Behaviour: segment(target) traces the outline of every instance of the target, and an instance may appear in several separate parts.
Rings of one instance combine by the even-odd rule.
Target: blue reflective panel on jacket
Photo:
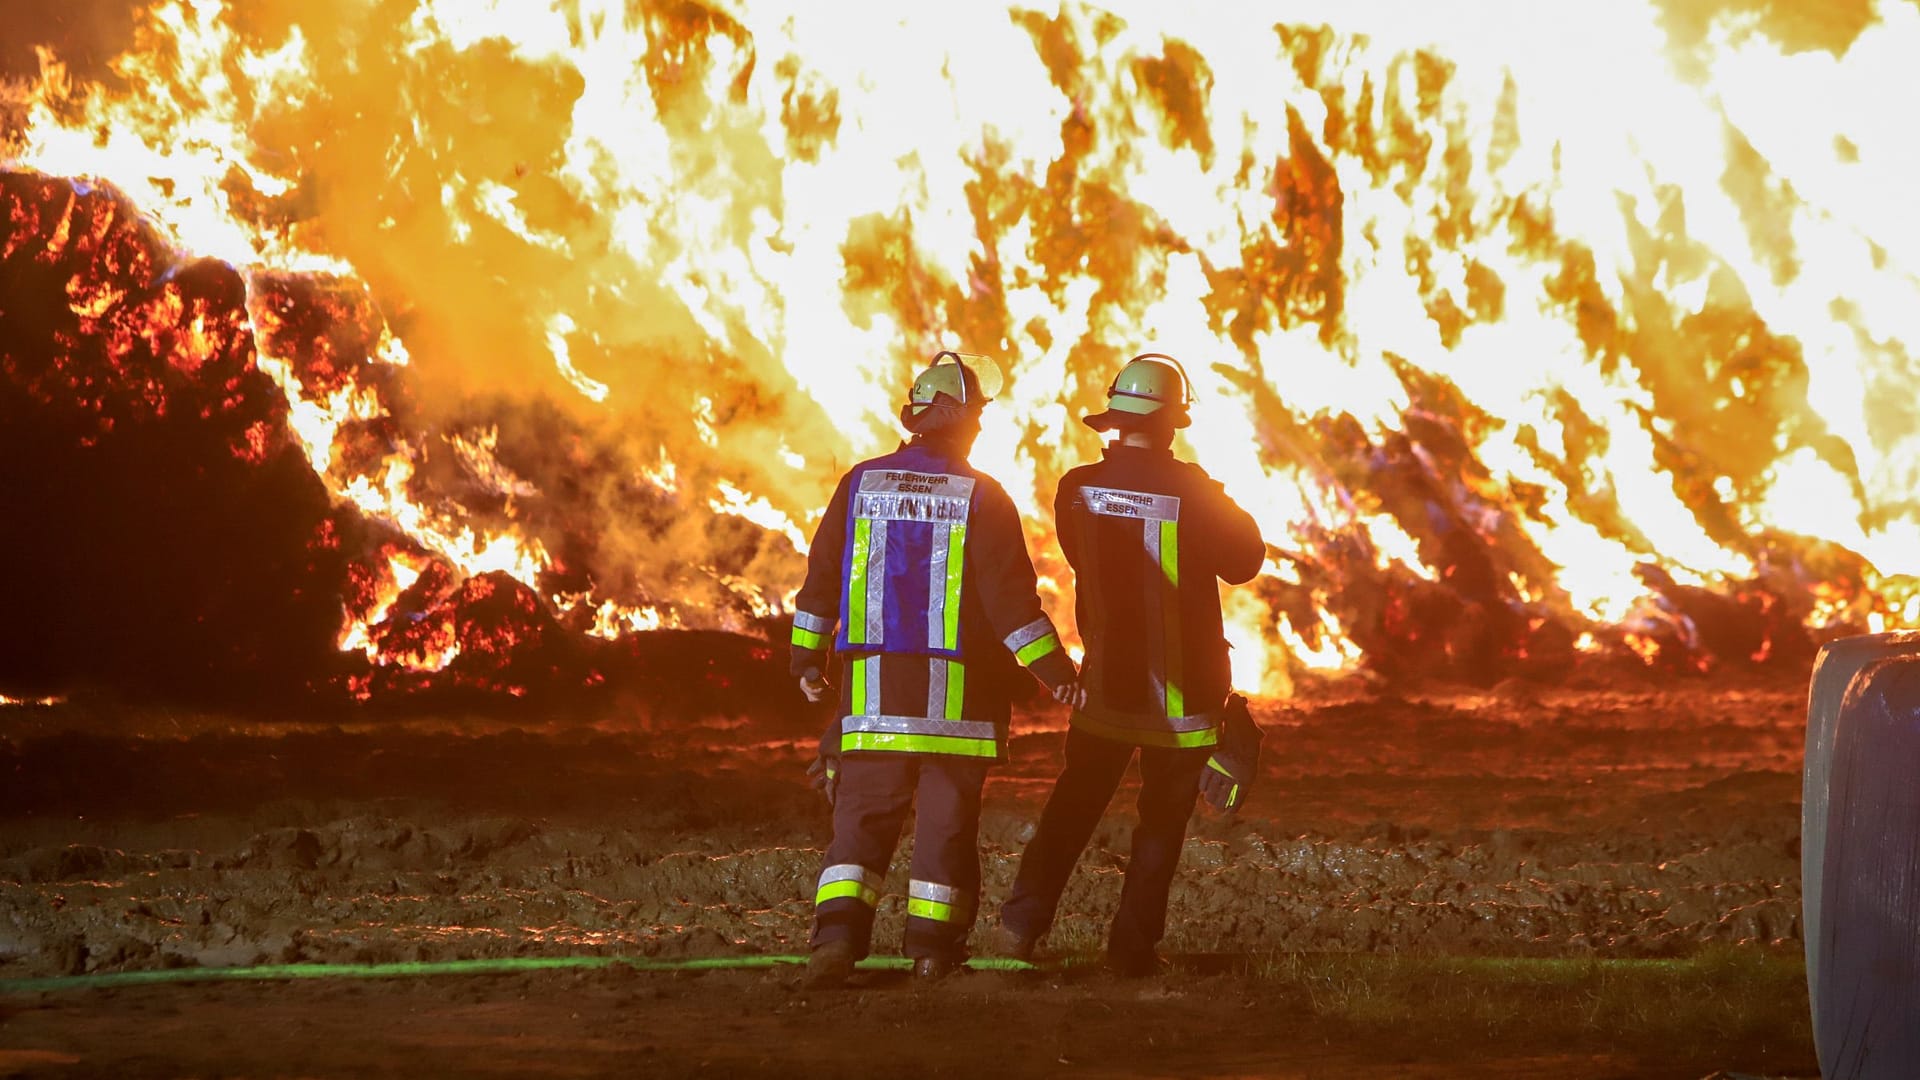
[[[877,652],[957,658],[961,656],[960,616],[966,537],[976,483],[970,468],[924,446],[913,445],[856,467],[851,477],[842,578],[845,590],[837,647],[843,652]]]

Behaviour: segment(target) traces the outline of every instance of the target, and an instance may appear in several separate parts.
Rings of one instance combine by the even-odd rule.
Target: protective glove
[[[840,761],[839,751],[840,723],[837,717],[822,734],[816,757],[807,770],[807,774],[814,789],[822,794],[831,807],[835,802]]]
[[[1077,681],[1060,683],[1052,688],[1052,695],[1056,701],[1075,709],[1084,708],[1088,698],[1088,690]]]
[[[827,693],[831,686],[817,667],[807,667],[799,679],[799,687],[810,703],[817,703],[825,699]]]
[[[1244,696],[1232,694],[1224,706],[1220,740],[1202,775],[1200,786],[1202,796],[1216,809],[1229,814],[1238,810],[1248,795],[1257,772],[1261,732],[1252,720]]]

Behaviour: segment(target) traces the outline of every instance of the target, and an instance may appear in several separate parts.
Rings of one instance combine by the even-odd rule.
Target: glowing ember
[[[1262,578],[1227,604],[1237,682],[1275,693],[1315,670],[1470,676],[1621,655],[1684,670],[1804,658],[1812,634],[1920,625],[1920,425],[1914,412],[1920,233],[1903,209],[1910,141],[1891,94],[1920,40],[1920,9],[1888,3],[1840,39],[1805,48],[1734,6],[1682,31],[1651,7],[1309,5],[1275,26],[1249,8],[1194,12],[1163,5],[1069,6],[1057,13],[921,10],[846,34],[840,13],[804,5],[643,9],[595,1],[312,5],[156,3],[109,86],[77,85],[54,61],[15,95],[8,170],[77,180],[59,206],[10,194],[0,266],[86,257],[64,288],[79,336],[115,342],[101,371],[5,372],[33,403],[97,401],[105,387],[165,411],[166,383],[114,362],[136,343],[187,376],[237,363],[272,380],[285,417],[247,426],[230,453],[256,465],[289,436],[336,505],[358,514],[375,540],[352,552],[338,647],[408,673],[506,654],[544,622],[601,639],[670,626],[742,629],[783,611],[830,483],[849,462],[890,445],[897,393],[914,365],[944,346],[990,352],[1007,378],[976,456],[1023,508],[1057,615],[1067,614],[1048,512],[1058,475],[1098,451],[1082,426],[1118,362],[1147,346],[1186,358],[1199,395],[1185,447],[1258,516],[1273,548]],[[246,283],[238,306],[159,280],[113,215],[135,206],[182,254],[225,260]],[[105,414],[81,445],[113,437]]]
[[[55,706],[63,703],[65,699],[58,696],[16,697],[0,694],[0,708],[11,707],[45,708]]]

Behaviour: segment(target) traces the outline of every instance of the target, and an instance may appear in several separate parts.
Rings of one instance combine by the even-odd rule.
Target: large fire
[[[9,449],[139,457],[199,429],[183,469],[309,476],[280,576],[230,587],[304,591],[286,650],[323,642],[351,661],[332,676],[361,695],[464,670],[471,685],[517,693],[539,677],[600,678],[587,644],[669,626],[749,631],[787,611],[815,517],[843,467],[891,445],[895,402],[913,367],[941,347],[990,353],[1007,378],[976,457],[1021,503],[1056,616],[1068,611],[1047,509],[1057,477],[1098,450],[1081,425],[1120,360],[1149,348],[1185,358],[1200,394],[1186,448],[1262,520],[1271,555],[1256,587],[1227,594],[1237,680],[1275,694],[1317,669],[1474,678],[1628,659],[1688,669],[1797,660],[1823,635],[1920,624],[1920,438],[1907,341],[1918,339],[1920,232],[1902,199],[1912,153],[1897,92],[1920,38],[1920,10],[1907,3],[1299,4],[1278,25],[1251,6],[1198,10],[1130,3],[1025,9],[555,0],[167,0],[138,15],[133,41],[100,80],[73,78],[52,51],[0,100],[0,331],[5,418],[38,424]],[[174,512],[266,516],[276,507],[196,506]],[[6,515],[32,515],[34,487],[14,485]]]

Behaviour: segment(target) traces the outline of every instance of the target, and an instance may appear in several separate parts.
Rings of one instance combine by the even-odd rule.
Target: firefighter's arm
[[[1202,515],[1200,534],[1205,536],[1214,559],[1216,575],[1230,584],[1243,584],[1258,575],[1265,558],[1265,543],[1254,518],[1228,495],[1221,484],[1194,465],[1200,483]]]
[[[1071,572],[1080,559],[1079,547],[1080,516],[1074,512],[1074,505],[1079,499],[1079,486],[1069,477],[1057,491],[1054,506],[1054,516],[1057,540]],[[1054,685],[1054,696],[1057,701],[1076,709],[1086,706],[1088,695],[1087,687],[1077,680],[1072,686]]]
[[[1080,498],[1080,486],[1070,473],[1057,490],[1053,508],[1056,534],[1062,553],[1070,567],[1077,568],[1080,561],[1079,543],[1080,517],[1073,509]]]
[[[827,685],[822,674],[827,668],[828,654],[840,615],[845,534],[849,495],[849,479],[843,476],[816,530],[808,557],[808,572],[796,599],[791,635],[790,674],[802,680],[802,689],[812,701],[819,701]]]
[[[990,626],[1017,660],[1058,698],[1070,691],[1078,675],[1037,595],[1037,581],[1017,512],[1010,498],[996,485],[984,484],[978,497],[967,547],[968,574],[976,580]]]

